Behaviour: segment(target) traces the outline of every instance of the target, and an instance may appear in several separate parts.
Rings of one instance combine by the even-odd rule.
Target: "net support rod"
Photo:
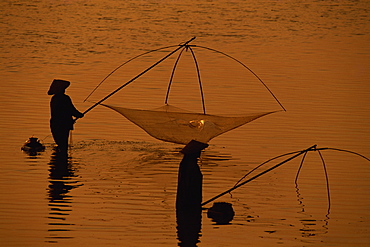
[[[184,50],[190,50],[194,61],[197,73],[198,80],[200,89],[201,99],[202,103],[203,113],[206,114],[205,101],[204,97],[203,88],[201,80],[200,72],[198,63],[194,52],[190,45],[186,45],[181,51],[176,60],[173,68],[168,86],[168,87],[165,100],[165,104],[168,104],[168,99],[170,91],[171,86],[173,81],[174,74],[178,63]]]
[[[160,48],[153,50],[148,51],[138,55],[134,57],[123,63],[117,67],[106,76],[92,91],[84,100],[83,102],[87,101],[92,94],[100,87],[102,83],[106,81],[109,77],[119,69],[128,63],[140,57],[148,54],[154,52],[165,49],[175,47],[178,45],[171,45],[173,46],[169,46]]]
[[[124,84],[115,90],[99,101],[86,110],[85,110],[83,114],[86,114],[98,105],[113,95],[123,88],[128,85],[141,76],[162,62],[180,49],[185,46],[196,38],[197,37],[194,37],[192,38],[183,44],[180,44],[179,47],[174,50],[152,65]]]
[[[200,90],[201,97],[203,110],[203,113],[206,114],[205,103],[204,97],[202,84],[201,79],[199,67],[198,63],[193,50],[190,46],[188,46],[192,54],[192,58],[193,57],[196,68],[198,79]]]
[[[264,171],[245,181],[235,186],[208,200],[202,203],[201,206],[203,206],[228,193],[253,180],[280,166],[293,159],[309,151],[315,150],[316,149],[316,145],[314,145],[310,147],[304,150],[303,150],[287,159],[272,167]]]
[[[210,48],[202,46],[195,46],[197,47],[210,50],[221,54],[237,62],[252,73],[262,84],[265,87],[275,100],[280,106],[285,112],[286,110],[285,108],[281,103],[269,88],[258,75],[247,66],[243,63],[237,59],[223,52]]]
[[[176,69],[181,56],[183,53],[183,51],[187,48],[185,47],[184,47],[179,54],[176,60],[173,68],[172,71],[170,79],[168,86],[166,95],[165,102],[166,106],[168,104],[168,100],[170,91],[174,76],[175,72]]]

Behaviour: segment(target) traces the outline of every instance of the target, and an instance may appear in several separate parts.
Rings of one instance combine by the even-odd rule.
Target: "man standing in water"
[[[70,85],[69,81],[54,79],[52,83],[48,92],[48,95],[54,95],[51,99],[50,105],[51,113],[50,126],[53,137],[55,141],[58,146],[58,151],[66,153],[68,150],[68,146],[69,132],[73,129],[73,125],[75,121],[72,117],[81,118],[85,115],[78,111],[73,104],[69,96],[65,94],[66,88]]]

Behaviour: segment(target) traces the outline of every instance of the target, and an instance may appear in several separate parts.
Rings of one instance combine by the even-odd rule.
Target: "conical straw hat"
[[[57,94],[57,93],[61,92],[67,88],[70,84],[70,82],[65,80],[55,79],[54,79],[49,89],[48,94],[49,95]]]

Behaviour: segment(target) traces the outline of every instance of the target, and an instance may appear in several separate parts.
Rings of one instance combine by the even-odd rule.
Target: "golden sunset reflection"
[[[67,160],[56,159],[49,124],[50,115],[48,89],[52,80],[57,78],[72,81],[66,92],[79,110],[83,111],[175,49],[177,45],[195,37],[191,43],[199,66],[207,113],[217,115],[249,114],[281,110],[280,106],[258,80],[242,66],[226,56],[200,47],[208,47],[225,53],[243,62],[262,79],[287,110],[269,115],[212,139],[202,154],[199,163],[203,178],[203,201],[230,188],[245,174],[266,160],[285,153],[305,149],[313,145],[351,150],[370,158],[370,106],[369,37],[370,23],[367,2],[346,0],[305,2],[289,1],[266,1],[122,0],[75,0],[51,1],[7,0],[0,3],[1,47],[0,51],[1,77],[0,146],[3,168],[0,178],[0,242],[6,246],[182,246],[175,209],[179,164],[184,156],[179,152],[184,146],[158,141],[115,112],[99,105],[76,122],[72,136],[73,148]],[[323,154],[328,174],[331,204],[328,211],[327,187],[322,162],[317,152],[308,153],[300,173],[298,187],[294,182],[301,159],[297,158],[222,197],[216,201],[231,203],[236,215],[229,224],[217,225],[202,210],[200,226],[197,217],[189,227],[197,246],[369,246],[370,166],[367,160],[353,154],[324,149]],[[173,66],[177,58],[176,53],[104,102],[119,107],[150,110],[163,106]],[[196,67],[188,49],[178,63],[168,101],[170,105],[196,113],[203,113]],[[46,146],[45,152],[30,157],[19,149],[30,136],[37,136]],[[138,58],[124,66],[107,79],[87,102],[82,102],[106,76],[124,62],[145,52],[167,46],[173,46]]]

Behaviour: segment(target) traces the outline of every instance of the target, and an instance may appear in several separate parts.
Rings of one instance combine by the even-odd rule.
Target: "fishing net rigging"
[[[230,193],[240,187],[250,182],[271,171],[296,158],[303,155],[301,162],[296,175],[295,181],[296,187],[298,182],[298,178],[306,156],[310,152],[318,152],[318,153],[323,165],[326,182],[328,202],[328,213],[330,210],[330,202],[331,204],[329,185],[328,173],[326,168],[326,164],[324,160],[323,156],[320,151],[329,150],[344,152],[356,155],[370,162],[369,158],[359,153],[352,151],[343,149],[327,147],[322,148],[318,148],[316,144],[306,149],[287,153],[279,155],[264,162],[254,168],[245,174],[242,178],[238,180],[234,186],[229,189],[225,191],[202,203],[201,206],[203,206],[217,199],[226,194]],[[269,168],[255,175],[250,178],[246,179],[246,178],[254,172],[259,168],[265,165],[270,162],[275,160],[290,155],[290,157]],[[245,179],[247,180],[242,182]]]
[[[284,111],[286,110],[265,83],[248,67],[238,60],[222,52],[207,47],[192,45],[188,44],[196,38],[194,37],[188,41],[177,46],[177,48],[170,52],[152,65],[122,85],[86,110],[84,115],[98,105],[101,105],[116,111],[141,128],[153,137],[163,141],[171,142],[181,144],[186,144],[193,140],[205,143],[209,142],[213,138],[221,134],[241,126],[263,116],[268,115],[278,111],[270,111],[245,115],[231,116],[220,116],[207,114],[202,83],[199,66],[195,55],[194,48],[198,48],[216,52],[234,60],[250,71],[264,86]],[[134,109],[127,108],[105,104],[102,103],[104,101],[155,67],[174,54],[179,51],[179,53],[173,67],[166,94],[164,106],[152,110]],[[168,101],[171,87],[176,69],[179,61],[184,51],[190,51],[196,69],[203,111],[203,113],[197,113],[191,112],[169,105]],[[116,68],[103,79],[86,98],[85,101],[101,86],[104,81],[123,66],[137,58],[150,53],[163,50],[175,46],[168,46],[149,51],[132,58]]]
[[[203,143],[208,143],[213,138],[221,134],[236,128],[263,116],[273,113],[274,112],[268,112],[251,115],[231,117],[187,112],[187,111],[170,105],[166,105],[156,109],[149,110],[132,109],[103,104],[102,105],[116,111],[141,128],[154,138],[164,141],[182,144],[188,144],[192,139]]]

